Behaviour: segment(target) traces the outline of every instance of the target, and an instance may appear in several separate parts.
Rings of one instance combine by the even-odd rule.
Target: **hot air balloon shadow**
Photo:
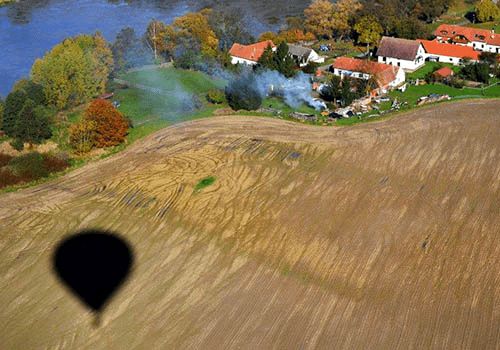
[[[102,312],[113,296],[126,280],[132,269],[134,260],[133,251],[127,242],[117,234],[108,231],[88,230],[71,235],[58,245],[53,256],[53,268],[60,279],[95,315],[94,325],[99,325]]]

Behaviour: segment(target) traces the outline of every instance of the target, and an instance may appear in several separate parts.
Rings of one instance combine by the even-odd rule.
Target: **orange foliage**
[[[309,32],[304,32],[303,30],[297,29],[291,29],[289,30],[281,31],[279,34],[280,38],[284,41],[289,43],[293,43],[305,41],[313,41],[316,39],[313,33]]]
[[[85,120],[95,122],[96,128],[96,137],[95,141],[97,147],[107,147],[117,145],[124,141],[128,130],[128,124],[122,113],[117,110],[108,100],[95,100],[90,104],[85,113]]]

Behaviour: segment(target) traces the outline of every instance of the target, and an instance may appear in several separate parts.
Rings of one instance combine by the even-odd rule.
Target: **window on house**
[[[453,60],[453,58],[448,59],[452,62]]]

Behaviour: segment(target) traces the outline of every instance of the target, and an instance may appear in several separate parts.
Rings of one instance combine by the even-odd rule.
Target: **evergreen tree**
[[[17,117],[15,124],[14,136],[18,141],[29,143],[31,145],[40,143],[44,140],[50,138],[52,134],[51,132],[50,117],[45,107],[41,106],[37,106],[33,100],[27,99],[24,104]]]
[[[288,78],[292,77],[296,74],[295,67],[295,63],[293,59],[289,54],[289,49],[288,45],[284,41],[278,45],[276,52],[275,53],[272,49],[270,45],[265,49],[258,62],[260,67],[265,68],[271,70],[275,70],[279,72]]]
[[[341,92],[342,104],[343,106],[347,106],[351,104],[354,99],[354,95],[351,90],[351,86],[350,81],[348,78],[346,78],[342,80],[342,85]]]
[[[328,83],[324,85],[320,92],[321,97],[326,101],[335,102],[341,97],[340,91],[341,89],[341,79],[339,76],[333,75]]]
[[[16,127],[16,122],[18,115],[24,104],[27,98],[27,96],[24,90],[13,90],[7,97],[5,103],[3,117],[3,123],[2,128],[5,133],[9,136],[14,136]]]
[[[295,67],[295,63],[293,59],[289,53],[289,49],[288,45],[283,41],[278,47],[276,53],[275,58],[277,69],[283,75],[288,78],[292,77],[296,74]]]
[[[3,121],[4,104],[4,102],[0,97],[0,130],[4,130],[2,129]]]
[[[274,53],[270,44],[264,51],[258,61],[258,65],[265,68],[272,70],[277,70],[274,59]]]

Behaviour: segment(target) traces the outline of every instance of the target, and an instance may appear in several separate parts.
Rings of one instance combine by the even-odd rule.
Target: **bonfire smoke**
[[[270,95],[281,96],[286,104],[293,108],[297,108],[304,104],[306,104],[316,109],[322,109],[322,103],[313,99],[311,95],[312,85],[310,77],[302,72],[299,72],[294,78],[287,78],[278,72],[276,71],[264,71],[256,74],[256,86],[262,97],[268,96]]]
[[[278,72],[269,70],[254,72],[249,68],[244,68],[240,74],[228,76],[228,72],[223,70],[219,71],[218,75],[227,80],[243,80],[248,84],[252,84],[255,90],[257,90],[262,98],[270,96],[278,96],[282,98],[287,105],[293,108],[299,108],[302,104],[306,104],[318,110],[325,108],[322,102],[314,100],[311,95],[312,85],[310,77],[302,72],[299,72],[294,78],[287,78]]]

